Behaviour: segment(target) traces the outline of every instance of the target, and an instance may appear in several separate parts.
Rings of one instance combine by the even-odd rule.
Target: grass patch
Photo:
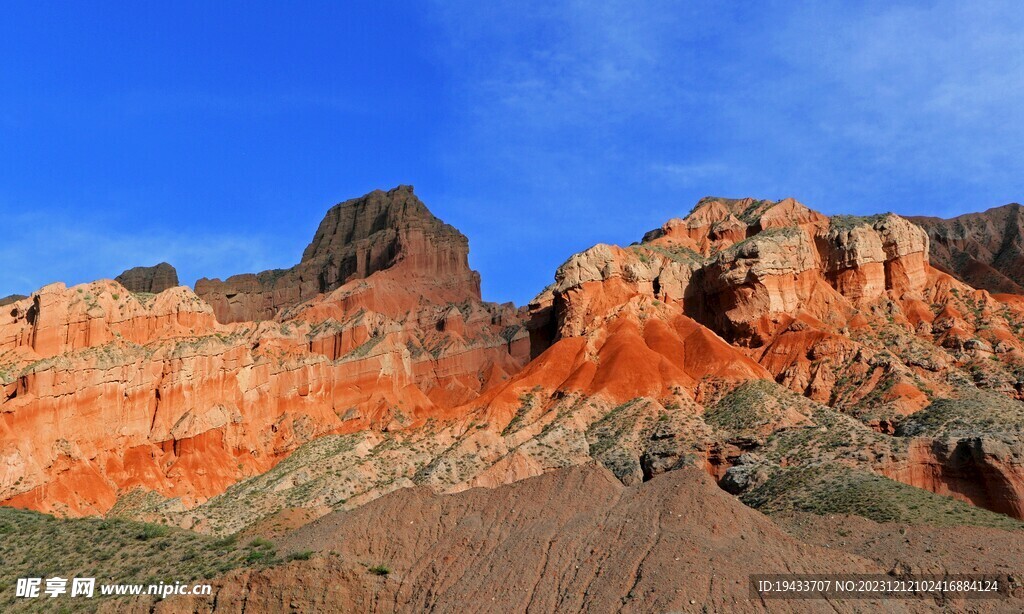
[[[144,523],[141,529],[137,535],[137,540],[146,541],[166,536],[170,533],[170,528],[166,526],[152,523]]]
[[[268,564],[277,561],[271,556],[248,561],[249,551],[238,546],[236,538],[219,539],[159,524],[135,522],[116,518],[59,519],[52,516],[25,510],[0,507],[0,611],[5,612],[39,609],[39,601],[34,606],[27,600],[14,598],[17,578],[34,577],[96,577],[98,582],[127,583],[190,582],[213,578],[235,568],[254,563]],[[62,600],[58,605],[68,611],[95,611],[98,597],[94,599]],[[267,552],[268,548],[261,544],[259,551]]]
[[[724,396],[704,413],[704,421],[709,425],[733,434],[744,435],[755,435],[765,427],[775,423],[786,414],[793,411],[809,417],[817,404],[769,380],[752,380],[738,386]]]

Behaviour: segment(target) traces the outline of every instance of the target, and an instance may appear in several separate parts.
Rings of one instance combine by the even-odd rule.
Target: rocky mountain
[[[302,265],[280,279],[299,279],[314,266],[322,273],[356,253],[357,274],[348,282],[262,322],[220,323],[212,306],[187,288],[176,287],[155,295],[132,293],[113,280],[69,288],[55,283],[12,305],[0,315],[0,380],[2,395],[0,497],[12,505],[71,515],[105,513],[121,498],[136,490],[169,497],[187,509],[243,478],[263,473],[303,443],[326,434],[413,427],[475,397],[518,370],[528,358],[527,335],[516,308],[481,302],[476,273],[466,267],[466,239],[428,214],[407,187],[347,202],[329,212]],[[380,253],[377,238],[391,237],[391,246]]]
[[[933,265],[955,276],[969,285],[996,293],[1024,294],[1024,215],[1021,204],[1013,203],[978,213],[971,213],[948,219],[929,217],[915,217],[907,218],[928,231],[932,243],[931,256]]]
[[[304,252],[300,263],[292,268],[232,276],[226,280],[202,279],[196,283],[196,294],[212,306],[219,322],[226,323],[274,319],[281,311],[315,297],[333,291],[350,282],[367,278],[379,271],[387,270],[407,276],[419,285],[428,285],[436,297],[458,302],[466,298],[480,300],[479,275],[468,265],[468,239],[455,229],[433,216],[414,194],[412,186],[399,186],[386,192],[378,191],[339,204],[330,209]]]
[[[938,235],[897,215],[827,217],[794,200],[703,198],[687,216],[670,220],[630,246],[597,245],[569,258],[526,309],[481,301],[478,275],[468,267],[468,239],[432,215],[408,186],[343,202],[330,209],[296,267],[149,293],[131,291],[114,281],[48,286],[0,311],[0,498],[5,505],[70,516],[104,515],[174,525],[207,534],[231,535],[276,523],[315,524],[294,534],[295,549],[335,542],[313,528],[387,517],[386,509],[421,509],[423,519],[452,500],[426,493],[464,494],[472,509],[496,509],[510,500],[544,498],[542,492],[505,490],[500,504],[480,490],[553,474],[577,476],[573,467],[604,467],[588,488],[604,494],[585,515],[640,515],[637,507],[616,508],[648,482],[666,484],[698,469],[708,476],[691,497],[771,513],[851,514],[877,521],[1019,529],[1024,508],[1024,296],[974,287],[931,262]],[[351,561],[379,555],[384,545],[358,544],[346,528],[335,541],[355,549],[307,568],[349,578],[317,598],[351,600],[369,612],[399,603],[430,607],[482,590],[469,567],[421,567],[424,543],[438,551],[479,538],[472,533],[433,534],[402,557],[386,550],[409,580],[399,588],[371,583]],[[217,603],[278,598],[261,588],[303,577],[297,567],[281,571],[238,571],[245,596],[226,588]],[[568,597],[541,584],[534,570],[518,569],[522,590],[510,590],[503,604],[516,609],[533,598],[548,606]],[[575,520],[563,536],[572,544],[588,520]],[[391,540],[401,534],[397,518],[378,527]],[[612,588],[593,607],[629,597]],[[488,541],[496,557],[519,545]],[[635,607],[677,607],[653,598]],[[534,561],[538,554],[526,547],[515,554]],[[548,553],[567,561],[577,556],[568,550]],[[606,574],[598,564],[581,578]]]
[[[125,271],[114,279],[129,292],[138,293],[159,293],[179,285],[176,268],[165,262],[149,267],[135,267]]]

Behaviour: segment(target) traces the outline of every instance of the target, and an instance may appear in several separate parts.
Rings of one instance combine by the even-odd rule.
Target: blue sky
[[[896,212],[948,216],[1024,200],[1024,12],[1017,3],[901,2],[486,2],[206,3],[9,3],[0,24],[0,167],[0,294],[27,293],[51,281],[77,283],[114,275],[131,266],[169,260],[185,281],[294,265],[329,205],[373,190],[410,182],[435,214],[467,233],[486,299],[524,303],[551,281],[555,269],[568,256],[597,242],[628,243],[709,195],[796,198],[826,213]]]

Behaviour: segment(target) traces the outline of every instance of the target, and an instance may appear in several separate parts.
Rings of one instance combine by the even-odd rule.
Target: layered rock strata
[[[315,268],[327,281],[288,295],[289,310],[260,294],[274,306],[277,320],[225,324],[218,320],[215,307],[184,286],[154,294],[135,294],[113,280],[68,288],[56,283],[6,307],[0,315],[0,493],[6,504],[71,515],[106,513],[122,497],[138,489],[174,499],[187,509],[242,479],[265,472],[302,443],[330,433],[411,428],[452,407],[468,401],[518,371],[529,356],[527,334],[514,307],[481,302],[476,273],[467,268],[465,238],[429,214],[407,187],[376,193],[331,210],[292,279],[299,280]],[[291,302],[330,285],[336,289],[299,304]]]
[[[196,293],[213,307],[219,322],[225,323],[274,319],[281,311],[322,294],[328,293],[352,281],[366,278],[379,271],[394,270],[422,281],[431,280],[435,290],[448,298],[459,300],[466,298],[480,300],[479,275],[468,265],[468,239],[455,229],[433,216],[415,195],[411,186],[400,186],[386,192],[378,190],[359,198],[343,202],[330,209],[303,254],[300,263],[291,268],[232,276],[225,280],[201,278],[196,284]]]
[[[944,219],[932,217],[910,217],[911,221],[925,229],[931,238],[931,260],[935,266],[974,287],[996,293],[1024,294],[1024,213],[1020,204],[1014,203],[982,212],[965,214],[951,219]]]
[[[630,247],[599,245],[571,257],[526,310],[480,301],[478,275],[468,267],[466,238],[431,215],[406,186],[344,202],[330,210],[299,264],[291,269],[197,284],[197,294],[179,287],[154,295],[131,293],[115,282],[45,288],[0,313],[0,497],[9,504],[71,514],[124,512],[223,533],[291,505],[318,510],[357,506],[394,489],[417,484],[451,492],[500,484],[597,459],[625,484],[636,484],[687,465],[696,465],[739,492],[787,468],[825,460],[890,477],[1011,515],[1022,515],[1018,420],[1003,420],[998,439],[992,439],[990,404],[943,407],[941,401],[966,398],[964,390],[981,389],[1010,403],[1004,415],[1015,415],[1024,392],[1024,298],[979,291],[930,265],[928,233],[897,215],[828,218],[793,200],[703,199],[686,218],[674,219]],[[956,414],[955,428],[939,429],[932,423]]]

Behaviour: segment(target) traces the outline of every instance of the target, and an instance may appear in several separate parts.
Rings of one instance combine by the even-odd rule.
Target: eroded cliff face
[[[669,403],[681,395],[705,406],[736,381],[766,378],[813,400],[849,413],[880,432],[892,433],[901,420],[937,399],[957,396],[957,387],[973,384],[1019,400],[1023,394],[1019,378],[1024,352],[1020,333],[1023,313],[1018,299],[976,290],[929,266],[929,238],[923,230],[897,215],[828,218],[789,198],[779,202],[709,198],[702,200],[686,218],[672,220],[629,249],[600,245],[574,256],[557,271],[556,282],[532,302],[530,326],[536,341],[551,347],[517,378],[529,379],[536,365],[559,360],[576,366],[591,361],[590,372],[606,370],[615,387],[589,375],[553,384],[595,394],[594,380],[620,404],[636,395]],[[976,488],[984,493],[959,498],[1019,518],[1020,478],[1014,455],[978,454],[969,472],[961,467],[964,454],[939,454],[926,463],[913,447],[882,462],[864,464],[889,476],[946,495]],[[710,444],[704,455],[708,470],[718,477],[745,452],[741,447],[726,443]],[[708,343],[688,355],[681,337],[652,331],[673,330],[673,318],[683,318]],[[626,358],[617,363],[599,354],[607,346]],[[918,445],[942,449],[943,441],[925,436]],[[675,372],[655,365],[681,357]],[[729,365],[729,371],[714,371],[716,364]]]
[[[599,245],[571,257],[526,310],[480,301],[478,275],[468,268],[466,238],[431,215],[406,186],[344,202],[330,210],[298,266],[286,270],[198,283],[196,295],[184,287],[138,296],[107,280],[74,288],[52,285],[0,311],[0,498],[10,504],[69,514],[124,513],[224,533],[290,506],[322,511],[357,506],[402,486],[423,485],[446,492],[493,486],[597,460],[625,484],[636,484],[682,466],[695,465],[739,491],[771,477],[777,470],[823,460],[893,478],[1007,514],[1020,516],[1019,430],[1006,426],[996,439],[970,439],[992,418],[972,404],[958,419],[967,432],[922,427],[904,433],[913,416],[950,416],[938,402],[963,397],[964,389],[984,389],[1016,407],[1024,394],[1024,298],[978,290],[929,265],[929,238],[922,229],[895,215],[829,218],[795,201],[708,198],[630,247]]]
[[[180,509],[196,505],[243,478],[263,473],[301,444],[326,434],[414,427],[474,397],[518,371],[529,356],[527,334],[514,307],[481,302],[476,273],[468,269],[466,239],[431,216],[406,187],[378,193],[332,208],[299,268],[280,279],[304,280],[313,269],[326,281],[277,295],[294,302],[314,293],[306,302],[275,303],[274,292],[248,295],[253,301],[273,305],[276,321],[220,323],[216,317],[217,296],[212,306],[187,288],[177,287],[155,294],[134,294],[112,280],[69,288],[56,283],[4,308],[0,315],[0,496],[8,504],[64,514],[103,514],[134,488],[175,499]],[[337,286],[331,293],[315,294],[323,286]]]
[[[400,186],[386,192],[378,190],[359,198],[343,202],[330,209],[303,255],[300,263],[292,268],[237,275],[222,281],[218,279],[201,279],[196,284],[196,293],[213,307],[219,321],[223,323],[274,319],[281,311],[322,294],[328,293],[354,280],[364,279],[379,271],[397,269],[421,282],[432,280],[431,285],[447,299],[480,299],[479,276],[468,264],[468,241],[465,236],[433,216],[415,195],[411,186]]]
[[[1014,203],[982,212],[965,214],[951,219],[944,219],[932,217],[914,217],[908,218],[927,231],[932,241],[931,258],[934,265],[972,286],[994,293],[1024,294],[1024,213],[1020,204]]]
[[[861,377],[875,370],[870,363],[886,344],[866,342],[849,331],[891,325],[910,335],[929,327],[936,316],[933,299],[949,298],[951,292],[972,291],[927,266],[928,238],[922,230],[896,215],[829,219],[791,199],[772,201],[704,199],[686,219],[674,220],[645,236],[645,242],[626,249],[600,245],[573,257],[556,273],[556,283],[533,301],[531,328],[536,331],[548,330],[551,341],[587,335],[621,312],[623,306],[642,297],[688,316],[708,332],[757,362],[777,380],[822,402],[856,401],[840,397],[834,379],[840,364],[863,363]],[[903,389],[912,399],[906,402],[914,409],[920,407],[921,395]],[[817,367],[823,359],[836,363],[818,373]],[[941,365],[950,362],[949,356],[935,358]],[[901,377],[895,366],[886,374]]]
[[[881,472],[886,476],[911,485],[954,498],[1019,519],[1024,519],[1024,446],[1018,437],[980,436],[945,439],[925,437],[912,439],[906,459],[891,466],[883,467]]]

